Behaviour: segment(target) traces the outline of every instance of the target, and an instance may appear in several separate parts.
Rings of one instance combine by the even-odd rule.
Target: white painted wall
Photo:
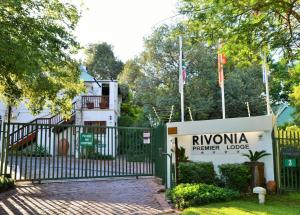
[[[249,149],[256,151],[265,150],[272,155],[262,158],[260,161],[264,162],[265,166],[265,176],[266,180],[274,180],[274,168],[273,155],[272,140],[273,118],[272,116],[260,116],[256,117],[211,120],[168,123],[166,127],[177,127],[177,135],[168,135],[168,152],[171,153],[171,148],[174,147],[175,137],[178,137],[178,147],[183,146],[186,150],[186,155],[193,161],[198,161],[213,162],[216,171],[218,172],[218,165],[226,163],[243,163],[248,159],[240,154],[244,153],[248,153],[248,149],[228,149],[225,147],[232,145],[239,145],[239,143],[235,144],[221,142],[220,144],[210,143],[209,146],[219,146],[219,149],[215,150],[193,150],[193,135],[207,135],[207,140],[210,134],[214,135],[217,134],[224,135],[222,134],[239,133],[244,132],[248,142]],[[208,145],[204,138],[203,143],[203,147]],[[245,141],[240,144],[246,145]],[[215,139],[219,142],[219,138]]]
[[[82,117],[83,121],[104,121],[108,122],[105,124],[108,126],[115,126],[115,122],[117,122],[117,116],[115,111],[113,110],[101,110],[94,109],[90,110],[84,110],[82,113]],[[111,120],[110,118],[111,116]]]

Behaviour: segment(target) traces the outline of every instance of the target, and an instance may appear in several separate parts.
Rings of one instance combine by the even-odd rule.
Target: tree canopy
[[[92,75],[98,79],[117,79],[119,73],[122,71],[123,67],[123,63],[115,57],[112,46],[106,43],[102,43],[98,44],[90,44],[85,50],[87,58],[86,60],[86,64],[88,69],[91,73]]]
[[[287,61],[299,59],[299,54],[300,38],[299,34],[300,12],[299,10],[300,2],[296,0],[241,0],[237,1],[225,0],[180,0],[180,12],[184,14],[188,17],[188,22],[189,30],[198,38],[216,44],[220,38],[224,43],[224,49],[233,57],[241,62],[243,58],[245,63],[251,60],[257,60],[257,54],[262,50],[271,50],[273,54],[277,54],[282,53]]]
[[[126,63],[125,68],[120,76],[121,83],[128,84],[132,94],[134,104],[143,108],[144,115],[151,121],[158,120],[152,107],[155,107],[159,116],[161,121],[168,121],[172,105],[174,106],[174,110],[172,121],[180,120],[180,99],[178,89],[178,74],[179,66],[178,62],[179,50],[177,32],[181,30],[181,25],[177,26],[162,26],[156,29],[145,41],[145,50],[139,57]],[[187,39],[183,39],[184,59],[187,66],[187,80],[184,88],[185,92],[185,119],[190,120],[188,107],[191,108],[192,115],[194,120],[199,120],[221,118],[221,97],[220,89],[218,85],[217,60],[217,51],[214,46],[208,46],[204,43],[198,42],[192,43]],[[261,77],[261,70],[260,66],[253,66],[248,69],[241,69],[236,67],[232,64],[228,64],[225,69],[225,92],[227,113],[227,117],[236,117],[247,116],[247,107],[245,102],[249,102],[252,115],[260,115],[265,113],[265,106],[264,99],[261,95],[264,89]]]
[[[201,40],[213,45],[217,45],[220,40],[223,44],[223,50],[236,65],[250,67],[261,62],[261,53],[264,52],[268,54],[268,63],[271,69],[270,84],[270,93],[273,104],[287,102],[296,107],[296,120],[300,121],[300,107],[299,103],[300,93],[300,82],[298,72],[298,64],[300,57],[300,33],[300,2],[297,0],[242,0],[238,1],[224,0],[180,0],[179,11],[186,16],[187,20],[184,24],[187,26],[188,32],[192,36],[192,40]]]
[[[71,102],[75,95],[83,90],[83,85],[79,79],[80,72],[78,64],[72,57],[78,47],[78,43],[74,40],[73,31],[79,19],[80,15],[76,7],[73,5],[60,0],[47,1],[43,0],[0,0],[0,7],[0,93],[1,97],[10,105],[15,105],[24,100],[33,113],[37,113],[47,105],[51,106],[52,110],[66,113],[71,110]]]

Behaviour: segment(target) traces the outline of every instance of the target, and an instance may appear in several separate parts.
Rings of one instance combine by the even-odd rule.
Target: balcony
[[[82,96],[82,108],[91,109],[109,109],[109,96]]]

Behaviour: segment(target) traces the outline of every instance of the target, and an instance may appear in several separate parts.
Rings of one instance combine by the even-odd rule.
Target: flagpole
[[[224,85],[224,81],[223,79],[221,86],[222,101],[222,114],[224,120],[225,118],[225,100]],[[222,69],[223,71],[223,68]]]
[[[263,67],[264,71],[263,72],[265,83],[266,98],[267,110],[267,115],[270,115],[271,114],[270,105],[269,90],[268,75],[269,72],[267,66],[266,54],[264,52],[263,55]]]
[[[224,80],[223,63],[223,59],[221,51],[221,43],[219,39],[219,51],[218,49],[219,53],[218,56],[220,63],[219,61],[220,70],[222,71],[218,71],[222,73],[221,76],[221,78],[219,75],[219,79],[220,78],[222,79],[218,81],[221,81],[220,87],[221,89],[222,105],[222,118],[224,119],[226,118],[225,113],[225,99],[224,84]]]
[[[180,34],[179,39],[180,54],[179,57],[179,89],[181,101],[181,122],[184,122],[184,95],[183,84],[182,67],[182,37]]]

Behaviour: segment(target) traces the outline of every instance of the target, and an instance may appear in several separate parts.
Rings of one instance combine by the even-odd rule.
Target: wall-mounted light
[[[110,114],[109,119],[110,120],[112,120],[112,116]]]

